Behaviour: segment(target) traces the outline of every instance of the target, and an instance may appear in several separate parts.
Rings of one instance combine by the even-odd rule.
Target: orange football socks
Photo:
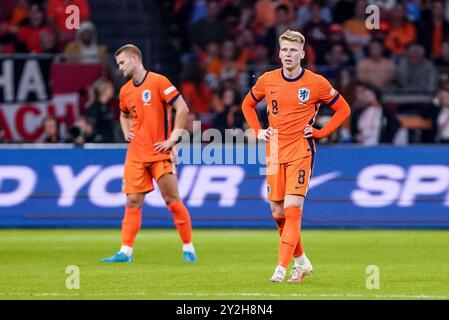
[[[190,216],[187,209],[181,200],[178,200],[173,202],[168,205],[168,209],[173,213],[174,221],[176,227],[179,233],[181,239],[184,244],[188,244],[192,242],[192,233]]]
[[[292,258],[299,241],[300,237],[301,218],[302,214],[302,209],[298,207],[289,207],[284,210],[285,214],[285,222],[284,229],[282,233],[279,248],[279,264],[285,268],[287,268]]]
[[[295,258],[296,258],[300,256],[304,253],[304,251],[301,240],[301,233],[300,231],[298,242],[294,251],[293,256]]]
[[[285,223],[285,217],[281,217],[283,218],[278,218],[274,219],[276,223],[278,230],[279,235],[282,236],[283,231]]]
[[[294,258],[301,256],[304,252],[301,240],[301,236],[300,234],[299,239],[294,252],[293,255]],[[284,228],[285,222],[285,218],[276,218],[278,219],[274,219],[276,223],[278,230],[279,235],[282,236],[282,233]]]
[[[142,217],[142,208],[133,208],[127,207],[125,211],[125,215],[122,224],[122,245],[127,246],[132,248],[134,244],[135,239],[141,227]]]

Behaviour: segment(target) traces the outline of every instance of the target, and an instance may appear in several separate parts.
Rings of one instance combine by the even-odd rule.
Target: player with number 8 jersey
[[[243,101],[242,110],[249,125],[256,133],[258,138],[266,141],[267,157],[267,192],[273,218],[277,225],[281,238],[279,248],[278,264],[271,279],[272,282],[282,282],[292,257],[295,261],[289,281],[298,282],[313,271],[312,265],[304,253],[301,241],[300,231],[303,205],[308,189],[314,165],[316,148],[314,140],[326,137],[338,128],[350,114],[350,108],[346,101],[331,85],[324,77],[301,67],[301,61],[304,57],[304,47],[305,39],[302,34],[296,31],[288,30],[279,37],[280,48],[279,55],[283,67],[261,75]],[[330,121],[320,130],[313,128],[316,116],[321,105],[325,105],[335,111]],[[269,128],[261,129],[255,108],[262,99],[266,99],[269,124]]]

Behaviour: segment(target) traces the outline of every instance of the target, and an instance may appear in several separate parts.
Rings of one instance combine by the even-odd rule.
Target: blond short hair
[[[281,41],[288,41],[295,42],[299,43],[303,45],[305,44],[305,38],[300,32],[292,30],[286,30],[279,38],[279,43],[280,45]]]
[[[142,54],[140,49],[136,46],[132,44],[128,44],[124,45],[115,51],[114,56],[115,58],[120,54],[123,52],[129,53],[137,55],[141,62],[142,60]]]

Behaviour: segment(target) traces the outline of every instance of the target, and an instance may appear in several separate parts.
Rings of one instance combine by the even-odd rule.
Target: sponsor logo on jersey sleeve
[[[177,89],[173,86],[170,87],[164,90],[164,94],[167,95],[168,95],[174,91],[175,90]]]

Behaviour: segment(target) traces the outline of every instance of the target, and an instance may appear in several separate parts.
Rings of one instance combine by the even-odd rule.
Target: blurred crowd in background
[[[201,129],[215,128],[223,133],[227,129],[247,129],[241,109],[241,101],[259,76],[269,70],[280,67],[278,56],[278,37],[288,29],[301,31],[306,38],[304,67],[325,76],[352,106],[352,116],[340,130],[320,143],[357,143],[367,145],[386,143],[401,145],[413,143],[449,143],[449,1],[399,0],[316,1],[306,0],[260,0],[256,1],[236,0],[211,1],[201,0],[171,0],[172,16],[170,42],[174,44],[180,66],[179,79],[171,79],[181,91],[191,110],[186,127],[193,134],[193,121],[201,119]],[[97,63],[102,66],[102,78],[95,82],[84,114],[70,131],[70,142],[81,144],[88,142],[122,142],[112,108],[117,108],[117,88],[113,87],[115,73],[110,67],[111,53],[96,35],[96,27],[89,19],[90,9],[87,0],[50,0],[44,1],[24,0],[2,1],[11,5],[0,5],[0,53],[65,53],[66,62]],[[81,7],[81,29],[67,30],[58,13],[69,2]],[[59,142],[57,119],[50,117],[45,119],[43,126],[47,135],[46,142]],[[374,4],[379,10],[379,24],[373,29],[367,29],[366,21],[374,11],[366,12],[366,7]],[[326,124],[333,112],[323,104],[316,122],[317,128]],[[267,126],[265,105],[260,103],[258,110],[262,125]]]

